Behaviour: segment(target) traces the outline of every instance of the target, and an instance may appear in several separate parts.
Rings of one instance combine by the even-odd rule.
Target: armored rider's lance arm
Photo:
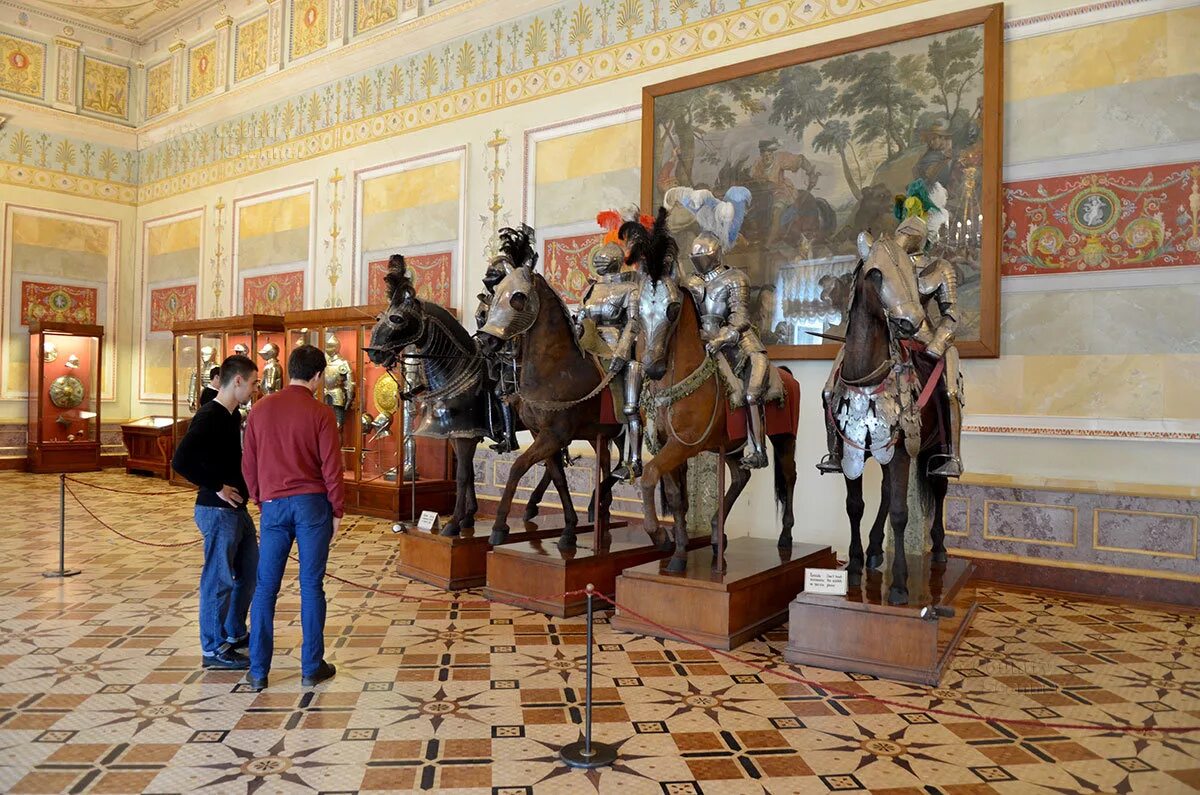
[[[620,359],[628,362],[632,356],[633,346],[640,329],[640,323],[638,317],[637,308],[640,302],[640,287],[636,287],[627,294],[625,301],[626,315],[627,319],[616,345],[614,352],[614,359]]]
[[[950,263],[944,260],[938,260],[929,276],[922,275],[919,281],[923,294],[928,289],[934,296],[937,301],[941,317],[933,332],[932,338],[926,349],[929,354],[938,357],[943,356],[947,348],[953,344],[958,321],[957,296],[957,275]]]
[[[743,279],[733,278],[727,284],[729,313],[726,324],[722,325],[713,341],[714,346],[718,348],[737,343],[745,332],[751,328],[752,324],[750,319],[748,283]]]

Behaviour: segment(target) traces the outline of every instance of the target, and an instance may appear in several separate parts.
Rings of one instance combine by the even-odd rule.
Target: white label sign
[[[438,520],[438,514],[433,511],[422,511],[418,524],[418,528],[425,531],[431,531],[436,527]]]
[[[847,571],[839,569],[830,569],[810,568],[805,570],[805,592],[814,594],[837,595],[846,595],[848,591]]]

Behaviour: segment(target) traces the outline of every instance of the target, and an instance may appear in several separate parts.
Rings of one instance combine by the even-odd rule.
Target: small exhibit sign
[[[432,531],[437,527],[438,521],[438,515],[436,511],[422,511],[418,524],[418,529],[425,531]]]
[[[846,595],[848,591],[848,579],[847,572],[842,569],[809,568],[805,570],[805,592],[813,594],[834,595]]]

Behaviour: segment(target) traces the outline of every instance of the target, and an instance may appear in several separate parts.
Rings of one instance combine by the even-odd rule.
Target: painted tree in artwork
[[[660,97],[655,104],[655,117],[659,140],[672,145],[675,173],[680,184],[691,185],[695,183],[694,168],[698,158],[712,159],[719,156],[707,138],[708,133],[724,131],[734,126],[741,115],[748,116],[764,111],[763,91],[771,84],[773,73],[760,73],[719,85],[712,85]]]
[[[947,122],[954,125],[961,110],[963,94],[983,72],[982,54],[982,40],[973,30],[962,30],[932,41],[928,48],[925,70],[932,82],[932,93],[936,102],[941,104]]]
[[[890,159],[909,145],[918,114],[926,107],[921,93],[929,88],[930,80],[922,68],[922,59],[914,55],[905,55],[898,58],[890,51],[882,50],[834,58],[820,69],[826,78],[840,85],[832,109],[836,113],[854,118],[854,132],[856,140],[863,143],[881,142],[886,150],[886,158]]]
[[[568,40],[576,49],[577,56],[581,55],[584,47],[593,34],[593,27],[592,16],[581,1],[571,16],[568,32]]]
[[[624,32],[627,41],[631,40],[636,29],[644,20],[644,13],[641,0],[624,0],[617,11],[616,22],[617,27]]]
[[[800,65],[779,71],[769,120],[773,124],[781,124],[798,139],[803,140],[809,127],[815,125],[818,131],[813,141],[813,148],[818,151],[838,154],[846,181],[856,199],[861,195],[860,185],[865,178],[853,142],[853,132],[850,122],[833,114],[833,108],[837,100],[837,89],[826,82],[819,68],[809,65]],[[853,159],[855,168],[850,167]]]

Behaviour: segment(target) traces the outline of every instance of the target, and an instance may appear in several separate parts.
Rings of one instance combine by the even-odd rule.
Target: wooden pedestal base
[[[975,567],[970,562],[955,558],[944,564],[930,564],[929,558],[909,557],[909,605],[888,606],[886,596],[891,584],[889,559],[880,571],[865,571],[862,588],[852,588],[846,597],[800,593],[790,606],[789,642],[784,655],[789,662],[936,686],[944,669],[972,620],[977,605],[974,584],[970,582]],[[932,605],[948,615],[936,618],[920,618],[921,610]]]
[[[836,567],[836,557],[829,547],[812,544],[797,544],[781,551],[774,540],[758,538],[737,538],[729,541],[726,551],[726,572],[713,572],[711,547],[689,552],[686,571],[679,574],[667,573],[665,560],[627,569],[616,581],[616,602],[649,619],[709,646],[729,650],[786,621],[789,600],[803,589],[806,567]],[[611,622],[614,629],[658,637],[672,637],[661,630],[623,611],[619,607]]]
[[[489,542],[489,522],[476,528],[473,535],[446,537],[438,534],[413,530],[399,535],[399,559],[398,572],[402,575],[451,591],[483,586],[487,580],[489,550],[493,549]],[[563,519],[561,514],[550,514],[511,532],[505,546],[548,539],[547,545],[554,549],[554,542],[562,533]],[[589,533],[582,538],[590,538],[591,524],[579,523],[577,533]],[[616,520],[612,525],[623,526],[625,522]]]
[[[598,593],[613,596],[618,575],[627,568],[668,557],[670,553],[659,551],[638,528],[627,534],[619,534],[605,546],[594,548],[593,533],[579,536],[577,549],[568,551],[559,550],[552,540],[509,544],[496,548],[488,554],[486,598],[562,618],[583,614],[586,609],[586,596],[562,597],[562,593],[584,589],[590,582]],[[688,547],[707,546],[709,539],[705,536],[692,539]]]

